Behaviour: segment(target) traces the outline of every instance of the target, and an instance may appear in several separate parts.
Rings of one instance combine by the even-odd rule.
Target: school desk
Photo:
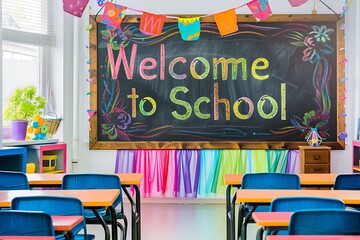
[[[227,240],[233,240],[235,236],[235,209],[236,195],[235,193],[231,199],[231,192],[232,188],[237,188],[238,190],[241,186],[242,180],[244,174],[225,174],[224,179],[225,185],[227,185],[226,192],[226,222],[227,236]],[[333,187],[337,174],[298,174],[300,179],[300,183],[302,187]]]
[[[0,208],[10,208],[12,199],[19,196],[57,196],[74,197],[80,199],[82,202],[84,207],[92,209],[95,214],[97,208],[109,208],[111,215],[111,221],[112,233],[113,239],[117,239],[117,229],[116,212],[112,204],[120,194],[120,190],[116,189],[93,189],[89,190],[20,190],[0,191]],[[102,223],[105,233],[105,239],[108,240],[110,239],[110,233],[107,225]],[[97,216],[101,222],[102,220],[101,216]]]
[[[119,176],[121,182],[122,188],[129,201],[131,205],[132,215],[132,240],[141,240],[141,225],[140,202],[140,192],[138,187],[143,177],[143,173],[116,173],[117,176]],[[29,184],[31,188],[36,187],[61,187],[63,176],[66,174],[46,174],[36,173],[34,174],[27,174]],[[129,187],[133,187],[135,191],[135,201],[132,197],[128,190]]]
[[[255,207],[258,205],[269,205],[273,199],[278,197],[293,196],[309,196],[331,198],[336,198],[341,200],[348,206],[360,206],[360,191],[336,190],[277,190],[273,190],[263,189],[259,190],[245,189],[238,189],[236,195],[237,193],[237,202],[241,203],[250,204]],[[243,232],[241,234],[241,239],[244,240],[246,239]]]
[[[266,240],[290,240],[288,239],[295,240],[359,240],[360,238],[360,236],[352,235],[328,235],[324,236],[314,235],[291,235],[291,237],[284,235],[280,236],[274,235],[271,235],[267,236]]]

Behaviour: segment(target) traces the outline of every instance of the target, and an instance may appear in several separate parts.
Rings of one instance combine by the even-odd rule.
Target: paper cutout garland
[[[235,9],[231,9],[220,13],[215,14],[214,17],[218,28],[222,36],[230,34],[239,30],[238,29],[236,14]]]
[[[288,0],[292,7],[297,7],[302,5],[308,1],[309,0]]]
[[[262,21],[271,16],[272,14],[269,4],[267,0],[254,0],[248,3],[247,4],[253,15],[257,21]]]
[[[144,33],[145,34],[152,36],[157,36],[161,34],[162,32],[163,26],[166,19],[166,17],[162,15],[156,15],[151,13],[145,12],[144,12],[141,19],[140,26],[140,31]]]
[[[199,39],[200,35],[200,19],[199,17],[196,17],[192,18],[178,18],[178,25],[182,39],[186,41],[194,41]]]
[[[72,15],[77,17],[81,17],[85,9],[87,4],[88,4],[89,0],[63,0],[63,10],[68,13]]]
[[[119,5],[112,3],[107,2],[105,5],[105,9],[103,14],[102,16],[101,23],[117,28],[119,27],[125,15],[125,14],[127,7],[125,6]]]

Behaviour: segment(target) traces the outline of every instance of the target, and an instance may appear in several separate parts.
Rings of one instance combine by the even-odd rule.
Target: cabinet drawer
[[[330,165],[328,164],[305,164],[305,173],[330,173]]]
[[[329,163],[330,159],[330,153],[329,151],[317,150],[307,150],[309,151],[305,151],[305,163],[317,164],[320,163]]]

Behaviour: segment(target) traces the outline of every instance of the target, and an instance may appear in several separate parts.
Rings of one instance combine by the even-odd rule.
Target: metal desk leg
[[[139,189],[137,185],[134,185],[135,192],[136,198],[136,219],[137,239],[140,240],[141,240],[141,221],[140,204],[140,193]]]
[[[141,205],[140,204],[140,200],[138,204],[137,201],[138,203],[137,199],[140,198],[140,194],[136,191],[136,200],[137,202],[135,203],[126,187],[124,187],[123,190],[129,201],[131,205],[131,214],[132,214],[131,218],[132,234],[131,233],[132,237],[131,239],[134,240],[140,239],[139,237],[138,230],[137,219],[138,215],[137,204]],[[135,190],[137,189],[134,186]]]
[[[110,240],[110,233],[107,225],[103,218],[100,216],[96,209],[92,209],[93,212],[96,217],[102,226],[105,232],[105,240]]]
[[[114,207],[112,206],[110,206],[109,209],[111,217],[111,221],[112,233],[112,238],[113,240],[117,240],[118,239],[117,228],[117,222],[116,211]]]

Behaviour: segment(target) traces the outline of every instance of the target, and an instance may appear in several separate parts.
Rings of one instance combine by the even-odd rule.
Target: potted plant
[[[36,89],[33,85],[28,87],[16,89],[12,96],[9,98],[7,106],[4,111],[4,120],[8,120],[11,121],[12,133],[12,138],[19,141],[25,140],[26,132],[28,121],[32,119],[36,115],[40,115],[46,104],[46,100],[42,97],[36,94]]]

